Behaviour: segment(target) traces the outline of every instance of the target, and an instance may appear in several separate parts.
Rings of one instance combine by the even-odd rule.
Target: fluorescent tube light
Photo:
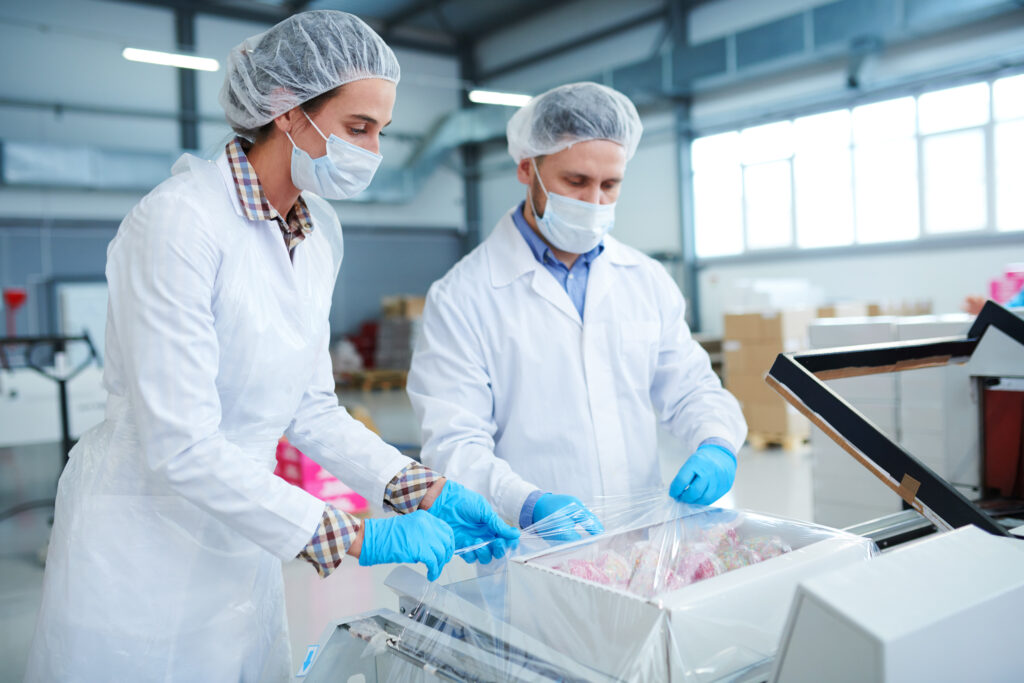
[[[529,95],[483,90],[471,90],[468,96],[470,100],[475,103],[520,107],[526,104],[532,97]]]
[[[207,71],[219,71],[219,62],[214,59],[182,54],[148,50],[128,47],[122,51],[122,56],[130,61]]]

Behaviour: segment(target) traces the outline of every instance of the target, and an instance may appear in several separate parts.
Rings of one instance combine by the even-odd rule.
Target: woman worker
[[[109,394],[105,421],[83,436],[60,480],[40,614],[29,658],[27,681],[233,681],[286,680],[290,666],[280,562],[302,556],[326,577],[348,553],[365,565],[392,562],[423,562],[434,580],[455,549],[492,541],[468,556],[481,562],[503,554],[519,534],[499,520],[482,498],[401,455],[339,408],[328,352],[330,303],[343,252],[339,220],[325,200],[352,198],[368,185],[381,159],[378,138],[391,117],[400,71],[394,53],[364,22],[340,11],[314,11],[293,16],[231,51],[220,100],[237,135],[212,163],[186,154],[175,165],[172,176],[141,200],[126,217],[109,247],[106,271],[109,293],[104,383]],[[275,448],[281,434],[368,499],[402,515],[359,521],[274,476]]]

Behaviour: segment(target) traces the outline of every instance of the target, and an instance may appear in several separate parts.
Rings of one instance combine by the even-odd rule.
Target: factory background
[[[596,80],[624,91],[640,106],[645,130],[620,203],[615,237],[668,262],[697,312],[694,328],[718,333],[730,288],[739,279],[796,275],[811,280],[826,300],[932,300],[935,311],[957,311],[965,293],[983,290],[1024,234],[1024,210],[1014,189],[1022,179],[1020,81],[1005,80],[1021,70],[1023,19],[1015,2],[854,1],[810,2],[585,3],[473,2],[413,3],[340,3],[380,28],[396,49],[404,73],[382,172],[366,201],[338,204],[350,254],[338,286],[331,328],[340,335],[376,312],[378,296],[392,292],[420,293],[481,238],[523,194],[502,143],[507,107],[473,104],[465,98],[470,87],[531,95],[573,80]],[[272,3],[78,2],[5,3],[0,25],[5,54],[0,103],[3,151],[0,191],[0,285],[29,288],[29,303],[17,312],[18,329],[27,334],[63,331],[56,294],[65,283],[102,279],[106,246],[129,207],[164,177],[182,149],[212,154],[229,134],[216,98],[224,72],[190,71],[126,61],[122,47],[188,52],[221,60],[235,44],[287,14]],[[871,130],[869,105],[896,99],[891,119],[902,123]],[[692,139],[739,131],[707,142],[705,160]],[[808,117],[838,111],[832,120]]]
[[[403,70],[393,120],[382,142],[383,163],[371,187],[355,201],[333,202],[345,235],[345,257],[331,307],[332,339],[353,341],[363,365],[399,373],[344,384],[340,396],[402,450],[415,453],[420,439],[401,388],[416,317],[429,286],[488,236],[499,219],[525,197],[503,136],[514,106],[473,101],[488,96],[531,96],[567,82],[589,80],[615,87],[636,102],[645,130],[622,187],[613,236],[662,262],[686,297],[690,327],[720,365],[741,342],[783,351],[790,340],[747,337],[726,316],[808,308],[820,316],[933,315],[917,336],[962,334],[964,301],[970,295],[993,296],[1004,279],[1024,271],[1024,220],[1024,8],[1009,0],[486,0],[7,0],[0,4],[0,288],[25,291],[25,303],[4,309],[8,329],[22,336],[88,335],[102,349],[106,301],[106,248],[130,208],[163,179],[183,151],[213,158],[231,137],[217,98],[229,49],[298,10],[339,9],[361,16],[394,48]],[[901,502],[817,501],[811,495],[838,478],[870,475],[810,466],[834,447],[787,423],[768,433],[773,460],[744,460],[732,504],[841,525],[899,508]],[[60,464],[60,419],[52,383],[11,373],[0,386],[0,508],[52,494]],[[893,381],[850,399],[914,448],[949,450],[943,411],[919,415],[901,408],[914,391],[937,391]],[[14,660],[28,640],[39,578],[19,565],[9,574],[28,577],[8,592],[9,615],[0,616]],[[868,322],[807,337],[805,320],[800,347],[915,339],[895,324],[880,337]],[[24,535],[46,531],[45,512],[30,522],[0,518],[0,555],[19,558],[39,544]],[[127,60],[125,47],[217,59],[216,71],[184,69]],[[101,401],[71,407],[71,433],[103,413]],[[346,609],[347,593],[325,597],[325,608]],[[890,493],[870,481],[864,497],[876,501]],[[954,454],[934,466],[955,479]],[[403,347],[367,349],[368,324],[377,342]],[[302,580],[289,590],[320,596]],[[963,492],[978,491],[978,481],[961,480]],[[292,645],[312,635],[299,628]],[[946,401],[936,411],[960,409]]]

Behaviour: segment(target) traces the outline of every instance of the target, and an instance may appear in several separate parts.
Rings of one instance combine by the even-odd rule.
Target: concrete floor
[[[41,595],[42,568],[38,556],[47,539],[50,510],[37,509],[0,521],[0,683],[21,681]],[[382,583],[390,567],[364,568],[349,560],[327,579],[322,581],[308,564],[294,560],[283,567],[293,661],[297,670],[310,644],[316,643],[327,625],[335,620],[379,607],[397,609],[398,599]],[[812,514],[810,457],[806,449],[792,454],[775,449],[756,453],[746,448],[740,454],[740,465],[734,488],[718,505],[754,510],[800,520],[810,520]],[[53,497],[60,465],[59,448],[54,444],[0,450],[0,511],[22,501]],[[342,403],[348,406],[362,405],[368,409],[385,439],[398,445],[418,444],[420,435],[404,391],[341,393]],[[685,456],[670,435],[662,434],[658,442],[664,480],[669,482]],[[460,560],[453,560],[441,581],[469,578],[474,572]]]

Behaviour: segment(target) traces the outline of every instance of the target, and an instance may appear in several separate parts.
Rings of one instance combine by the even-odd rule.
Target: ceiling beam
[[[195,13],[270,24],[276,24],[296,12],[288,10],[292,3],[305,7],[309,2],[289,3],[285,6],[277,7],[258,2],[249,2],[242,0],[112,0],[121,3],[160,7],[176,10],[190,11]],[[429,41],[391,35],[383,36],[388,44],[394,47],[405,48],[446,55],[456,55],[456,47]]]

